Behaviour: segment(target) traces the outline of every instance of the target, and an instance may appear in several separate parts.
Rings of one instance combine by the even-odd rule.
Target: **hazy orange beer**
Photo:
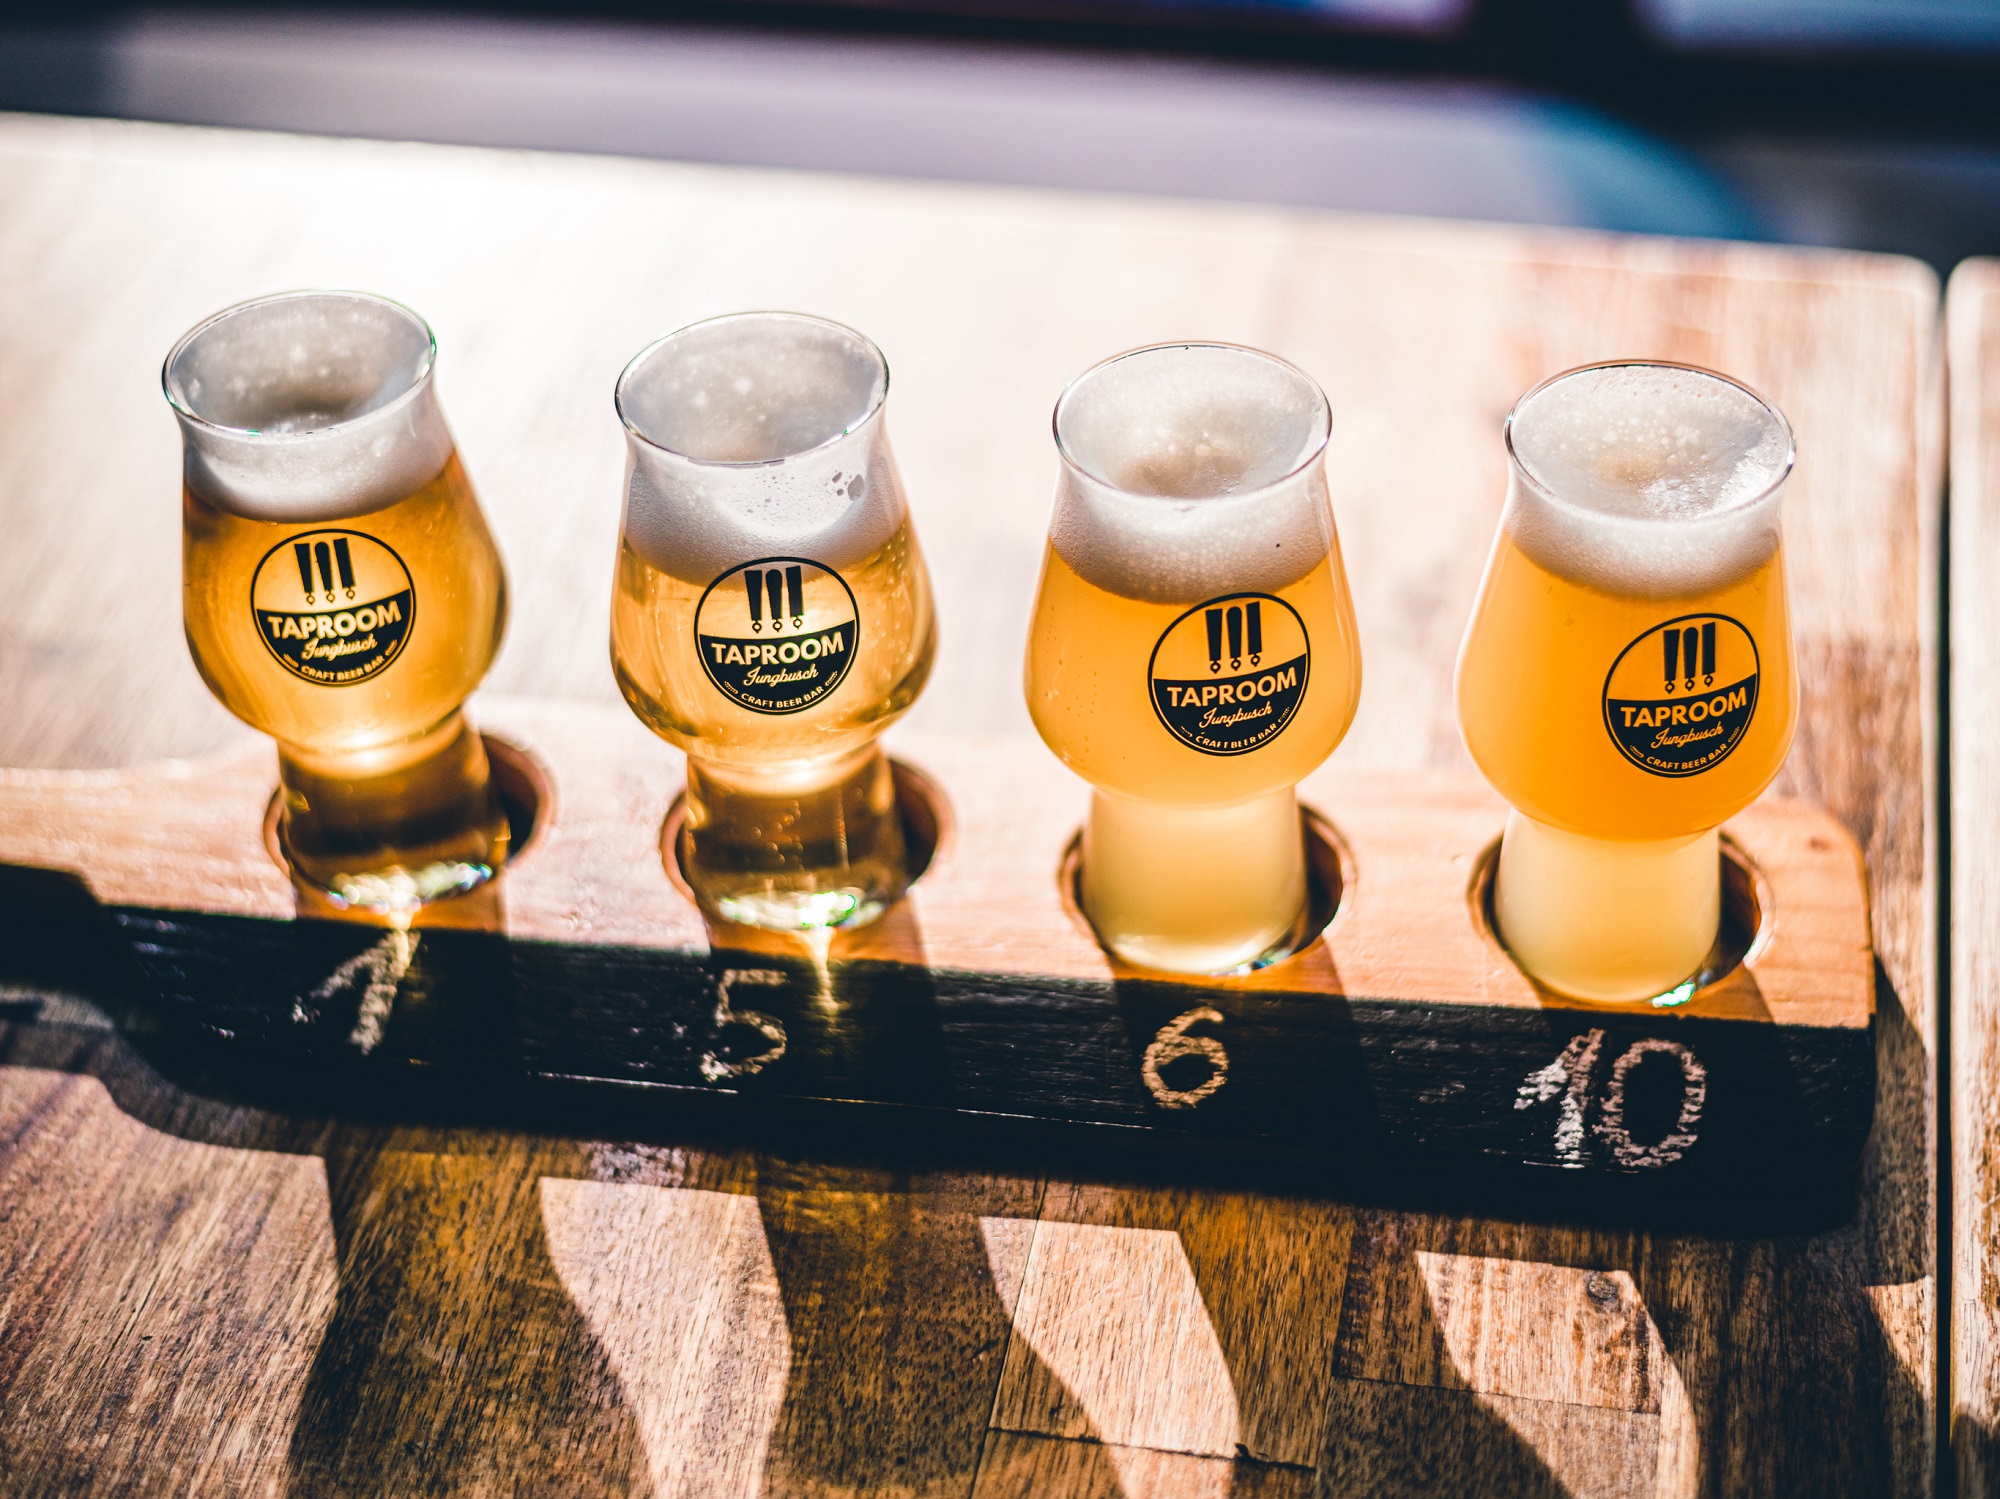
[[[1219,973],[1250,967],[1284,952],[1307,903],[1304,845],[1294,786],[1338,745],[1356,709],[1361,676],[1357,636],[1324,481],[1323,453],[1331,421],[1324,395],[1304,373],[1265,353],[1221,344],[1177,344],[1137,350],[1089,370],[1066,389],[1053,419],[1062,466],[1025,668],[1030,714],[1047,745],[1094,788],[1083,844],[1080,899],[1102,942],[1133,963],[1182,972]]]
[[[197,326],[169,354],[162,380],[184,435],[184,620],[190,652],[205,681],[230,712],[278,740],[282,803],[280,834],[296,877],[343,905],[404,917],[426,902],[465,891],[491,878],[507,857],[508,823],[492,789],[485,747],[460,710],[494,658],[505,625],[507,588],[500,558],[434,397],[432,333],[413,312],[380,298],[352,293],[298,293],[241,304]]]
[[[1627,1000],[1660,996],[1698,973],[1716,938],[1720,911],[1718,826],[1753,800],[1778,773],[1793,737],[1797,706],[1778,499],[1793,458],[1792,434],[1780,414],[1742,386],[1704,370],[1654,363],[1620,363],[1570,371],[1524,395],[1506,423],[1513,482],[1460,658],[1456,689],[1462,732],[1475,761],[1512,808],[1494,888],[1499,930],[1523,967],[1555,988],[1590,999]]]

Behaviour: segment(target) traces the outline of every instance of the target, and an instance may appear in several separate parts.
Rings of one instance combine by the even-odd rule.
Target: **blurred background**
[[[2000,0],[851,0],[631,4],[366,5],[346,8],[15,5],[0,7],[0,108],[351,135],[1120,191],[1899,251],[1946,269],[1968,253],[2000,253]]]

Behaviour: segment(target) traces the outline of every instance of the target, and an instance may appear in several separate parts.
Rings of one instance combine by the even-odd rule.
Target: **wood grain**
[[[560,1127],[586,1106],[617,1110],[629,1128],[685,1128],[697,1108],[736,1127],[867,1130],[903,1118],[989,1145],[1038,1135],[1061,1163],[1113,1149],[1166,1169],[1410,1194],[1406,1172],[1462,1205],[1509,1189],[1536,1210],[1588,1214],[1617,1201],[1684,1225],[1696,1211],[1765,1224],[1822,1222],[1850,1196],[1874,1096],[1873,979],[1861,861],[1840,825],[1804,803],[1768,798],[1731,822],[1731,951],[1743,957],[1675,1007],[1594,1007],[1531,986],[1479,917],[1502,804],[1465,772],[1321,771],[1307,782],[1327,890],[1314,901],[1324,928],[1295,958],[1240,978],[1177,984],[1108,959],[1065,894],[1070,780],[1050,756],[906,735],[949,836],[894,917],[826,943],[704,921],[671,860],[674,779],[622,709],[486,697],[480,719],[510,747],[500,763],[534,767],[544,804],[503,885],[425,910],[408,936],[354,920],[294,922],[271,823],[269,751],[114,772],[0,771],[0,863],[68,872],[111,907],[108,925],[129,935],[134,979],[116,1011],[171,1076],[209,1068],[249,1091],[399,1117]],[[61,953],[97,943],[94,927],[66,928],[24,897],[0,909],[0,930],[70,981]],[[317,896],[300,894],[299,914],[338,915]],[[632,807],[629,789],[652,781],[652,805]],[[127,836],[133,806],[146,807],[143,833]]]
[[[1067,1186],[1048,1202],[1012,1318],[1016,1333],[991,1423],[996,1428],[1227,1457],[1239,1452],[1260,1463],[1311,1467],[1318,1454],[1348,1263],[1353,1214],[1340,1204],[1209,1192]],[[1116,1339],[1122,1345],[1116,1358],[1101,1357]]]
[[[1511,1499],[1593,1499],[1673,1490],[1660,1481],[1658,1418],[1590,1407],[1432,1388],[1343,1381],[1336,1385],[1323,1471],[1339,1475],[1335,1493],[1378,1499],[1409,1499],[1455,1491],[1458,1484],[1473,1485],[1465,1491]]]
[[[1929,768],[1941,418],[1934,282],[1920,266],[1890,259],[844,179],[16,118],[0,123],[0,507],[0,759],[21,766],[96,768],[223,747],[239,736],[192,676],[177,636],[174,434],[156,389],[157,360],[184,327],[228,301],[297,284],[363,285],[415,304],[439,329],[443,398],[511,566],[519,609],[494,689],[612,700],[603,644],[621,454],[607,392],[624,358],[664,327],[740,306],[801,306],[852,322],[882,342],[896,375],[889,419],[938,586],[944,647],[911,734],[987,735],[1028,756],[1018,668],[1053,473],[1045,416],[1062,382],[1109,351],[1175,335],[1233,338],[1287,355],[1325,384],[1336,411],[1331,483],[1361,623],[1368,686],[1339,768],[1461,768],[1448,671],[1505,485],[1497,422],[1517,394],[1553,371],[1597,358],[1647,354],[1713,365],[1752,382],[1794,421],[1803,459],[1785,505],[1806,708],[1781,790],[1829,810],[1868,858],[1880,1085],[1859,1217],[1811,1238],[1720,1240],[1394,1213],[1357,1213],[1342,1286],[1422,1285],[1372,1337],[1413,1346],[1379,1367],[1475,1372],[1406,1385],[1338,1374],[1339,1350],[1272,1318],[1316,1229],[1253,1216],[1229,1254],[1200,1248],[1196,1220],[1141,1191],[1079,1209],[1067,1184],[953,1175],[918,1178],[697,1148],[341,1126],[198,1106],[91,1030],[46,1021],[5,1025],[7,1059],[109,1089],[61,1151],[18,1127],[46,1090],[14,1093],[0,1147],[12,1256],[48,1254],[0,1332],[6,1461],[88,1492],[343,1492],[367,1458],[407,1486],[640,1492],[703,1470],[681,1423],[710,1408],[743,1413],[715,1452],[732,1484],[770,1422],[761,1482],[770,1493],[1189,1492],[1291,1482],[1296,1468],[989,1427],[1003,1382],[1045,1391],[1064,1430],[1090,1401],[1147,1431],[1200,1417],[1215,1377],[1142,1423],[1129,1360],[1188,1326],[1185,1282],[1143,1278],[1177,1234],[1244,1429],[1288,1454],[1310,1430],[1311,1487],[1323,1493],[1922,1494],[1931,1490],[1935,1344],[1933,857]],[[190,1446],[139,1387],[96,1378],[14,1420],[16,1389],[47,1339],[113,1356],[120,1267],[171,1215],[115,1167],[121,1138],[146,1138],[180,1195],[244,1245],[283,1235],[288,1265],[334,1265],[340,1290],[283,1329],[189,1342],[174,1413],[247,1455],[230,1467],[174,1467]],[[791,1350],[775,1417],[764,1362],[705,1388],[706,1353],[668,1370],[708,1305],[747,1308],[765,1284],[753,1252],[725,1277],[687,1272],[674,1216],[641,1217],[649,1249],[627,1260],[541,1180],[755,1195]],[[1424,1268],[1475,1261],[1627,1278],[1665,1354],[1658,1413],[1486,1392],[1558,1364],[1534,1339],[1580,1314],[1573,1275],[1508,1275],[1503,1315],[1473,1324],[1435,1306]],[[1160,1287],[1120,1306],[1116,1346],[1082,1363],[1071,1310],[1046,1323],[1079,1385],[1034,1368],[1012,1334],[1035,1249],[999,1219],[1139,1231],[1082,1240],[1109,1284]],[[200,1308],[208,1274],[254,1286],[256,1255],[155,1262],[176,1306]],[[270,1364],[305,1387],[286,1412],[238,1395],[225,1370]],[[327,1218],[264,1214],[314,1156],[326,1161]],[[612,827],[659,797],[664,773],[590,813]],[[1633,1388],[1619,1378],[1573,1369],[1570,1392]],[[607,1314],[638,1283],[667,1302]],[[212,1149],[261,1151],[215,1174]]]
[[[1483,1394],[1658,1414],[1666,1368],[1660,1337],[1628,1273],[1420,1250],[1368,1260],[1366,1277],[1348,1296],[1340,1339],[1342,1375],[1404,1385],[1471,1389]],[[1412,1327],[1423,1329],[1424,1337],[1409,1338]]]
[[[1339,915],[1306,952],[1225,986],[1243,994],[1323,993],[1534,1010],[1582,1005],[1533,985],[1467,910],[1477,868],[1505,821],[1505,806],[1475,774],[1323,766],[1299,790],[1338,841],[1352,886],[1338,892]],[[684,781],[683,758],[645,733],[625,710],[486,694],[474,704],[479,723],[537,765],[551,799],[494,900],[437,904],[418,925],[474,925],[516,938],[705,952],[712,946],[805,957],[807,945],[732,927],[711,930],[661,855],[661,827]],[[899,918],[836,935],[831,957],[927,964],[940,970],[1104,983],[1148,976],[1107,956],[1065,894],[1057,868],[1082,819],[1074,780],[1046,750],[1007,740],[968,740],[896,729],[888,742],[938,789],[948,835]],[[0,770],[0,861],[77,873],[106,905],[286,919],[296,912],[338,917],[333,907],[301,900],[274,860],[264,821],[272,790],[271,749],[251,741],[195,761],[171,761],[114,772]],[[1742,970],[1701,990],[1679,1016],[1863,1030],[1875,1004],[1866,889],[1859,853],[1840,823],[1804,803],[1767,797],[1726,827],[1783,913],[1765,923]]]
[[[543,1178],[540,1182],[550,1253],[565,1287],[601,1344],[639,1424],[655,1496],[748,1496],[760,1493],[772,1435],[783,1401],[791,1347],[777,1278],[756,1197],[745,1194]]]
[[[311,1157],[188,1142],[144,1127],[119,1111],[98,1080],[38,1069],[0,1070],[7,1208],[0,1218],[0,1261],[10,1268],[4,1328],[6,1417],[0,1443],[0,1486],[14,1493],[153,1491],[271,1492],[335,1292],[335,1268],[326,1235],[326,1177]],[[21,1173],[49,1173],[40,1192]]]
[[[1992,573],[2000,555],[2000,260],[1966,261],[1953,275],[1948,292],[1947,329],[1951,399],[1950,619],[1952,871],[1950,1136],[1952,1183],[1950,1425],[1960,1493],[1969,1497],[2000,1494],[2000,1155],[1995,1148],[1993,1121],[2000,1116],[2000,841],[2000,746],[1996,746],[1992,685],[2000,665],[2000,620],[1992,594]]]

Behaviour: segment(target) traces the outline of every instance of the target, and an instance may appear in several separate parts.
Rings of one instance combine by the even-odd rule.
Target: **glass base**
[[[888,901],[871,897],[868,891],[853,886],[816,892],[777,892],[722,896],[715,901],[719,913],[733,923],[771,930],[804,931],[863,925],[878,918],[887,909]]]
[[[1119,957],[1141,967],[1213,977],[1249,971],[1287,956],[1296,947],[1308,895],[1303,829],[1294,792],[1288,789],[1246,803],[1222,807],[1185,807],[1133,801],[1097,790],[1093,795],[1081,851],[1080,904],[1102,944]]]
[[[680,859],[685,877],[703,908],[724,921],[767,930],[798,932],[861,926],[880,917],[909,887],[909,858],[889,764],[879,749],[872,746],[861,755],[825,765],[759,778],[690,758]]]
[[[1513,812],[1502,837],[1493,893],[1493,910],[1498,936],[1523,970],[1550,988],[1582,999],[1601,1002],[1648,1002],[1662,1008],[1686,1001],[1714,946],[1721,921],[1720,849],[1716,831],[1656,842],[1620,842],[1587,838],[1544,825]]]
[[[407,744],[345,757],[310,754],[280,745],[281,810],[277,834],[295,879],[341,908],[362,910],[403,921],[425,905],[466,894],[492,880],[505,864],[511,840],[508,819],[494,785],[484,743],[459,713],[438,728]]]

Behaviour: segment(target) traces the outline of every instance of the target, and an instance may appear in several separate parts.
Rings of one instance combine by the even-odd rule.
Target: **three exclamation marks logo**
[[[793,631],[802,628],[804,620],[803,564],[792,564],[783,567],[745,568],[742,573],[745,586],[750,627],[753,634],[763,632],[767,602],[773,632],[783,631],[788,617]]]
[[[403,649],[413,628],[416,601],[410,575],[399,556],[383,542],[357,531],[319,530],[293,535],[264,554],[252,579],[251,608],[260,640],[288,673],[317,685],[342,686],[365,680],[383,671]]]
[[[1605,727],[1627,760],[1652,774],[1677,778],[1708,770],[1728,756],[1745,734],[1756,710],[1760,678],[1757,646],[1747,629],[1729,616],[1697,614],[1670,620],[1647,631],[1622,650],[1606,679],[1603,697]]]
[[[1675,691],[1677,677],[1685,670],[1684,689],[1691,692],[1696,688],[1698,671],[1702,685],[1712,687],[1715,681],[1718,621],[1712,619],[1682,628],[1663,627],[1659,635],[1663,643],[1665,691],[1670,694]]]
[[[830,694],[845,677],[858,651],[858,613],[851,590],[837,573],[806,558],[764,558],[728,571],[711,582],[696,605],[695,642],[704,672],[718,691],[738,705],[759,713],[788,714],[803,710]]]
[[[1213,755],[1242,754],[1269,742],[1290,722],[1304,698],[1309,671],[1309,642],[1302,619],[1291,606],[1273,595],[1244,593],[1214,598],[1181,614],[1161,636],[1148,663],[1149,691],[1158,718],[1173,736],[1188,747]]]
[[[1219,674],[1222,668],[1225,635],[1229,668],[1233,672],[1241,672],[1246,653],[1252,668],[1261,664],[1263,648],[1262,615],[1262,599],[1250,599],[1245,604],[1206,608],[1204,612],[1209,656],[1209,672]]]
[[[355,578],[350,537],[339,535],[330,540],[294,541],[293,547],[305,600],[309,605],[317,601],[314,589],[316,572],[326,604],[336,603],[335,570],[337,565],[339,584],[346,601],[352,602],[356,595]]]

